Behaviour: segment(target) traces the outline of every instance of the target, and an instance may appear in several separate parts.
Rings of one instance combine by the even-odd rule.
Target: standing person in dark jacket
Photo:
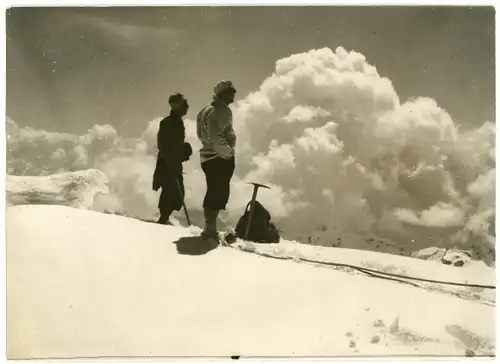
[[[228,106],[234,102],[236,91],[231,81],[220,81],[214,89],[213,102],[201,110],[197,117],[197,134],[202,144],[200,155],[202,169],[206,177],[207,190],[203,203],[205,222],[205,227],[202,234],[203,238],[218,238],[216,220],[221,209],[225,210],[230,194],[230,184],[235,168],[235,150],[236,136],[233,127],[232,111]]]
[[[169,104],[171,108],[170,115],[161,120],[157,137],[158,154],[156,166],[153,177],[153,190],[158,191],[161,187],[161,192],[158,205],[160,212],[159,224],[171,225],[169,220],[170,216],[173,211],[179,211],[182,207],[185,191],[183,177],[183,168],[182,163],[189,159],[192,153],[191,145],[185,141],[185,129],[182,117],[185,116],[189,108],[188,102],[182,94],[178,93],[169,97]]]

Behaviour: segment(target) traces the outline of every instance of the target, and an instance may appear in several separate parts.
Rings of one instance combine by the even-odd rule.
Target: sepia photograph
[[[262,5],[264,4],[200,5],[20,5],[5,7],[6,55],[6,177],[5,181],[6,355],[8,360],[143,358],[251,359],[256,358],[410,358],[490,359],[496,357],[495,186],[495,7],[483,5]]]

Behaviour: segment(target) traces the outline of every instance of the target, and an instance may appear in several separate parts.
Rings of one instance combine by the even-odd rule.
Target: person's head
[[[215,96],[223,101],[228,105],[234,102],[235,96],[237,91],[236,90],[231,81],[230,81],[225,80],[221,81],[215,86],[214,91]]]
[[[170,106],[172,110],[173,111],[179,115],[182,116],[186,115],[187,112],[189,108],[189,105],[186,98],[181,94],[180,93],[176,93],[176,94],[171,95],[168,100]]]

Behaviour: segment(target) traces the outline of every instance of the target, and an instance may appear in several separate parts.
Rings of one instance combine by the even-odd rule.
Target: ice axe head
[[[255,188],[263,187],[264,188],[271,189],[271,187],[258,183],[252,182],[247,183],[253,185],[254,185]]]
[[[252,218],[253,217],[254,207],[259,187],[268,188],[266,189],[271,189],[270,187],[259,183],[251,182],[247,184],[250,184],[254,186],[251,202],[247,205],[247,209],[249,205],[250,207],[249,215],[245,232],[244,239],[247,240],[249,235]]]

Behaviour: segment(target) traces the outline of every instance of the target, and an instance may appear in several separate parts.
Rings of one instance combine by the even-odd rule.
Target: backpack
[[[250,228],[247,240],[259,243],[279,243],[280,239],[280,235],[278,230],[275,225],[271,221],[271,215],[263,205],[256,200],[254,203],[254,209]],[[250,213],[251,200],[247,205],[244,214],[238,221],[235,229],[236,237],[243,239],[245,238],[245,233]]]

